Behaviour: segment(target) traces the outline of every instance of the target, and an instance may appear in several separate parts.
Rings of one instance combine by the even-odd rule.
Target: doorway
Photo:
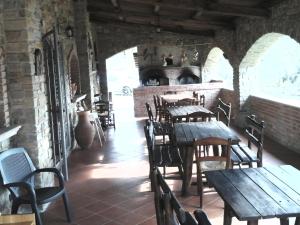
[[[47,90],[50,129],[51,135],[51,140],[53,152],[52,157],[54,164],[57,168],[61,169],[66,179],[68,179],[67,159],[67,155],[70,150],[71,146],[70,121],[69,121],[67,104],[66,101],[66,82],[62,75],[64,74],[63,59],[63,48],[62,44],[58,41],[57,36],[56,30],[55,28],[43,36],[43,43],[45,67]]]

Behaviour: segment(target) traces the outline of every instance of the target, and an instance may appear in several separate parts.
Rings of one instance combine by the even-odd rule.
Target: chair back
[[[197,122],[207,121],[211,121],[211,117],[214,115],[210,113],[198,112],[194,112],[192,113],[187,114],[186,121],[189,122],[195,122],[199,121]]]
[[[221,169],[226,169],[230,168],[231,158],[230,159],[231,149],[231,140],[229,139],[225,139],[217,137],[208,137],[210,138],[206,138],[197,140],[195,139],[193,143],[194,149],[197,165],[197,167],[199,167],[201,173],[205,171]],[[216,150],[217,147],[217,152]]]
[[[177,91],[168,91],[164,92],[164,95],[173,94],[177,94]]]
[[[197,221],[194,218],[190,213],[183,208],[177,199],[168,186],[159,170],[155,167],[154,172],[153,183],[154,181],[154,198],[156,214],[157,224],[160,225],[198,225]]]
[[[153,95],[153,101],[155,109],[157,110],[159,107],[157,103],[157,99],[155,95]]]
[[[153,113],[151,107],[148,103],[145,103],[148,116],[148,117],[150,121],[154,121],[154,118]]]
[[[258,122],[255,115],[249,115],[248,117],[247,115],[246,121],[247,127],[245,131],[245,134],[248,141],[248,146],[250,149],[253,148],[253,144],[256,148],[257,152],[257,157],[260,161],[261,164],[262,160],[263,145],[264,139],[264,131],[265,125],[264,121]]]
[[[197,99],[195,103],[196,105],[200,105],[204,107],[205,107],[205,95],[204,94],[200,95],[198,95],[200,94],[194,91],[193,93],[193,97]]]
[[[32,172],[36,170],[29,156],[24,148],[13,148],[5,151],[0,154],[0,171],[2,179],[2,183],[4,186],[9,184],[11,183],[22,182],[26,182],[30,184],[30,185],[34,185],[34,178],[33,176],[29,176]],[[21,192],[20,188],[10,187],[7,188],[11,191],[12,195],[13,193],[17,198],[21,193]]]
[[[230,125],[231,111],[231,103],[228,103],[228,104],[221,100],[223,99],[219,98],[218,101],[218,105],[216,109],[217,113],[217,120],[223,122],[228,126]]]

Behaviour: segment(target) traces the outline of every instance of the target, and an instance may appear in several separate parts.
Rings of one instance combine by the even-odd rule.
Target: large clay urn
[[[90,121],[90,112],[88,111],[79,111],[81,112],[77,112],[78,116],[78,123],[76,127],[75,128],[75,138],[79,146],[83,149],[89,148],[93,141],[95,134],[95,130],[93,126]]]

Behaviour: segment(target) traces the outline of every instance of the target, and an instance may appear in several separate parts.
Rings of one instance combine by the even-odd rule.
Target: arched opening
[[[226,56],[226,55],[220,48],[216,47],[212,49],[208,55],[207,59],[202,70],[202,76],[203,82],[207,82],[222,81],[224,85],[224,88],[228,89],[233,90],[233,69],[229,61]]]
[[[137,53],[137,46],[118,53],[112,56],[106,60],[107,81],[108,87],[109,96],[109,101],[113,101],[113,108],[115,112],[116,118],[116,123],[118,123],[118,118],[126,116],[126,113],[132,117],[133,113],[133,98],[132,96],[133,92],[133,88],[139,87],[139,73],[134,58],[134,53]]]
[[[296,41],[289,37],[289,36],[277,33],[270,33],[264,35],[256,41],[248,51],[241,63],[239,71],[240,73],[240,81],[241,103],[245,102],[249,95],[253,95],[267,99],[275,100],[275,101],[299,105],[300,95],[300,45]]]

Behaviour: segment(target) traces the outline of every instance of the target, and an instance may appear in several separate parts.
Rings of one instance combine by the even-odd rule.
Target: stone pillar
[[[91,107],[94,93],[93,92],[93,80],[91,76],[92,68],[91,63],[89,59],[90,58],[89,51],[89,45],[91,41],[92,36],[89,36],[89,31],[90,27],[88,18],[89,18],[87,10],[87,4],[86,0],[76,0],[74,2],[75,24],[75,35],[78,55],[80,71],[80,84],[81,90],[80,90],[82,94],[87,94],[86,103],[88,107]]]
[[[99,57],[99,66],[100,82],[100,88],[103,100],[108,100],[108,93],[107,78],[106,63],[106,59],[102,57]]]

